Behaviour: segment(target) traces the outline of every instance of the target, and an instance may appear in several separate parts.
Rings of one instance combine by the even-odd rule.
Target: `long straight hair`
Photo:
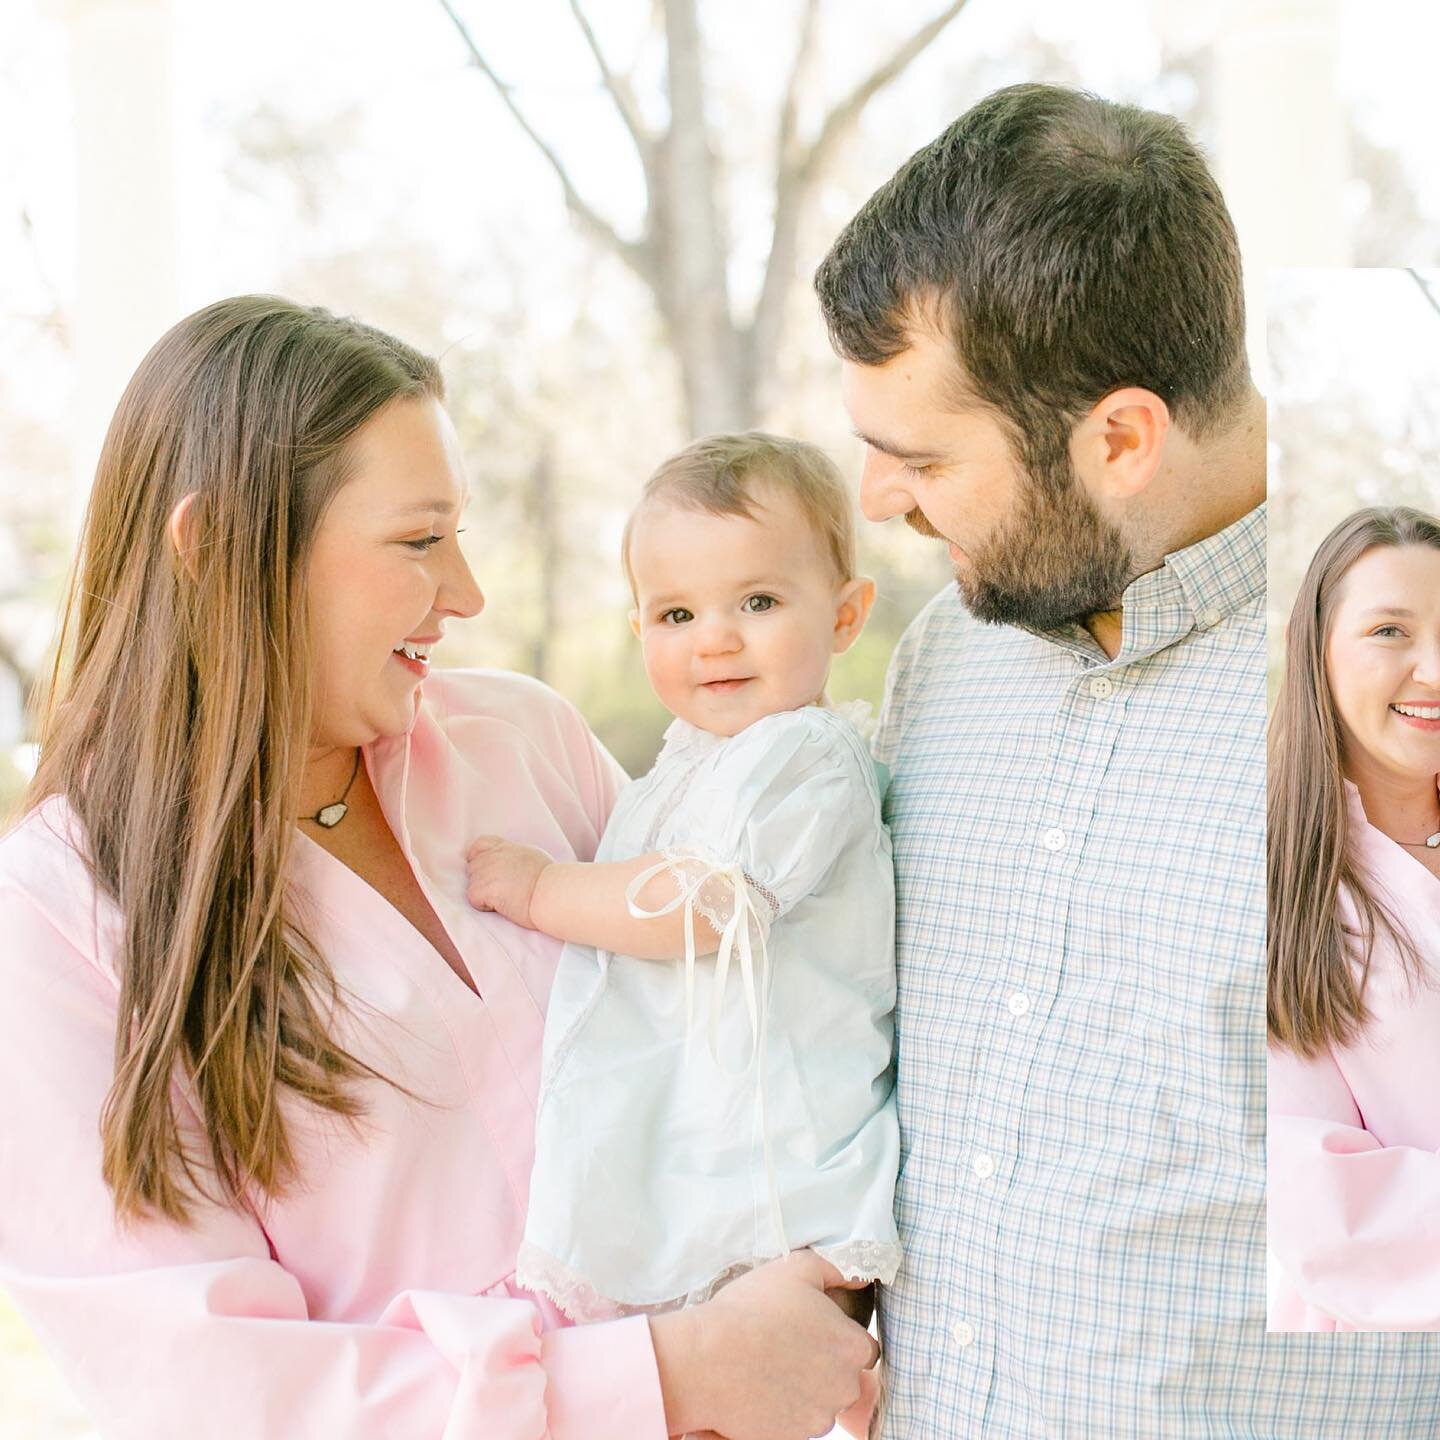
[[[305,581],[317,526],[347,476],[348,440],[382,407],[401,398],[443,397],[435,361],[371,327],[274,297],[246,296],[215,303],[175,325],[146,356],[123,394],[102,449],[62,624],[37,768],[23,809],[60,795],[80,821],[93,878],[123,913],[114,1080],[102,1113],[103,1171],[121,1221],[156,1213],[184,1223],[200,1193],[234,1205],[253,1191],[278,1195],[294,1177],[296,1155],[279,1103],[285,1091],[345,1117],[362,1113],[352,1081],[377,1075],[333,1038],[340,992],[329,966],[304,933],[286,891],[285,874],[311,721]],[[173,1086],[183,1083],[203,1122],[207,1154],[183,1142]],[[168,537],[173,508],[193,493],[183,558]]]
[[[1392,912],[1350,852],[1340,729],[1324,660],[1341,581],[1360,557],[1375,548],[1425,545],[1440,551],[1440,522],[1414,509],[1400,507],[1361,509],[1339,524],[1318,548],[1300,586],[1286,631],[1287,653],[1281,689],[1269,730],[1268,791],[1268,1031],[1274,1041],[1306,1057],[1354,1041],[1371,1018],[1363,995],[1376,938],[1387,933],[1396,944],[1406,968],[1418,981],[1426,965],[1399,917]],[[1337,904],[1343,889],[1354,906],[1359,930],[1344,927]]]

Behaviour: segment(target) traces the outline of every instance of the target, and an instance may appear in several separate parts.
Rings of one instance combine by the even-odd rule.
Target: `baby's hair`
[[[802,441],[755,430],[745,432],[715,434],[698,439],[660,464],[650,477],[626,524],[622,539],[622,564],[633,595],[637,592],[630,556],[635,521],[650,503],[660,499],[715,515],[736,515],[755,520],[755,487],[769,483],[795,500],[842,581],[854,579],[857,569],[855,531],[850,494],[836,466],[820,448]]]

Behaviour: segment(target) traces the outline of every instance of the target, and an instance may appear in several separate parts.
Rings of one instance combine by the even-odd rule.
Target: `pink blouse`
[[[573,1328],[511,1278],[526,1211],[544,1011],[560,944],[467,906],[464,850],[484,831],[536,845],[560,859],[590,859],[624,776],[569,705],[536,681],[501,672],[435,672],[411,733],[365,747],[366,768],[392,829],[475,981],[479,998],[381,895],[310,839],[297,840],[292,875],[312,936],[350,996],[341,1042],[420,1097],[372,1081],[360,1130],[296,1104],[287,1115],[302,1158],[303,1187],[252,1212],[202,1207],[192,1229],[154,1221],[120,1230],[100,1172],[98,1116],[113,1075],[118,913],[97,891],[69,835],[74,818],[61,800],[46,802],[0,841],[0,1277],[108,1437],[266,1436],[266,1440],[491,1440],[629,1440],[666,1435],[655,1359],[644,1317]]]
[[[1440,879],[1367,821],[1357,788],[1346,781],[1351,845],[1412,937],[1430,968],[1430,982],[1416,986],[1405,972],[1392,942],[1378,941],[1364,998],[1374,1018],[1357,1043],[1308,1061],[1272,1045],[1269,1056],[1269,1243],[1284,1276],[1268,1320],[1273,1330],[1440,1330],[1440,995]],[[1353,924],[1354,913],[1342,899],[1342,914]]]

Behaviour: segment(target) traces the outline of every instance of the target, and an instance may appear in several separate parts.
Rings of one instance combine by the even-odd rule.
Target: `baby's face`
[[[852,584],[840,581],[807,520],[791,497],[757,486],[756,518],[712,515],[659,500],[637,517],[629,554],[637,592],[632,624],[641,640],[647,674],[657,696],[671,713],[715,735],[732,736],[767,714],[803,707],[822,696],[832,655],[855,638],[839,619]]]

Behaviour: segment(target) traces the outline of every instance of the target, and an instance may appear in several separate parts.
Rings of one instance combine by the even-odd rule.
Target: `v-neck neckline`
[[[1411,854],[1408,848],[1400,843],[1371,821],[1365,809],[1364,799],[1357,785],[1346,777],[1343,783],[1351,788],[1351,795],[1359,809],[1360,815],[1367,829],[1377,836],[1393,851],[1418,869],[1431,884],[1440,887],[1440,876],[1433,871],[1418,857]],[[1440,888],[1436,889],[1433,898],[1440,903]]]
[[[376,782],[369,745],[360,747],[368,784],[380,814],[416,887],[459,959],[468,979],[458,973],[448,959],[420,929],[387,896],[360,873],[309,835],[297,823],[295,830],[309,848],[360,886],[389,912],[396,924],[428,953],[454,984],[458,985],[473,1000],[484,1003],[484,995],[463,949],[441,911],[432,898],[418,870],[404,836],[397,834]],[[403,802],[409,765],[409,734],[404,737],[406,751],[401,790],[402,818],[403,822]]]

